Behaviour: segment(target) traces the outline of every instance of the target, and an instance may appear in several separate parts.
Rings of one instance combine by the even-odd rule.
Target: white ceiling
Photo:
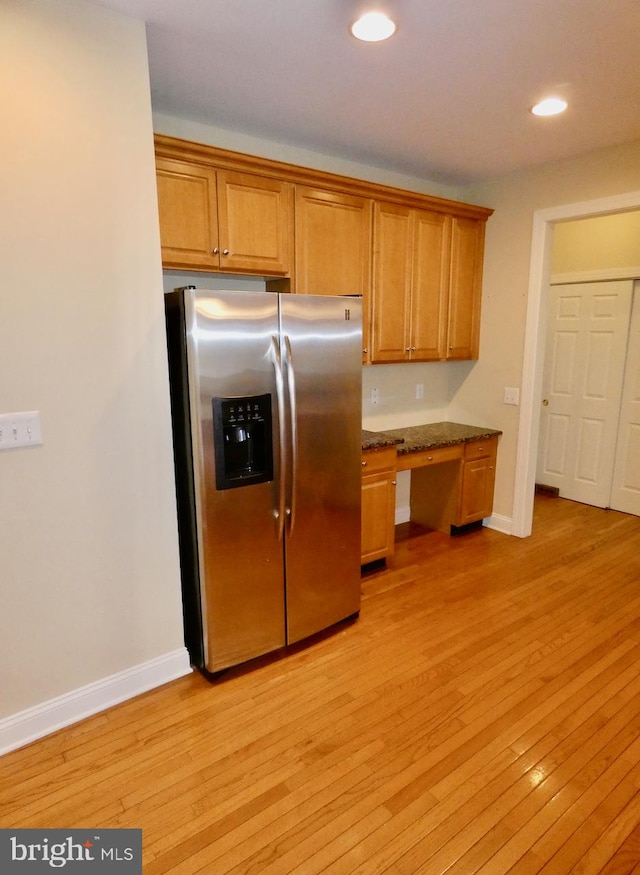
[[[359,0],[93,0],[102,5],[147,21],[153,111],[447,183],[461,184],[640,138],[640,0],[371,0],[370,4]],[[362,7],[383,8],[398,21],[398,33],[386,43],[360,43],[348,34],[348,26]],[[536,100],[552,92],[566,96],[570,107],[562,116],[538,120],[527,111]]]

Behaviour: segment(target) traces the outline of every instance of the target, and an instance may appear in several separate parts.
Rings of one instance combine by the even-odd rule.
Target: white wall
[[[471,421],[481,417],[504,432],[499,447],[494,513],[509,518],[513,518],[519,408],[503,405],[503,388],[521,386],[534,212],[633,192],[640,189],[640,141],[593,152],[578,158],[540,166],[524,172],[509,175],[470,187],[463,192],[465,199],[477,201],[496,210],[487,224],[480,347],[480,360],[454,395],[450,408],[452,418]]]
[[[183,650],[160,257],[153,155],[152,128],[144,25],[74,0],[4,0],[0,32],[1,178],[0,241],[0,412],[40,410],[44,446],[0,453],[0,719]]]
[[[552,276],[562,276],[594,273],[614,269],[618,270],[631,269],[631,275],[640,268],[640,211],[635,210],[616,214],[557,223],[554,228],[553,250],[551,268]]]

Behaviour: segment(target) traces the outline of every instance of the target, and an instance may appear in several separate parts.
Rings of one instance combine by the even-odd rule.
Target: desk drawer
[[[395,471],[396,467],[396,451],[395,447],[388,447],[375,450],[370,450],[362,452],[362,474],[365,475],[385,471]]]
[[[465,462],[483,458],[488,458],[497,453],[497,437],[491,437],[480,441],[467,442],[464,446],[464,458]]]
[[[415,468],[431,466],[462,459],[463,455],[463,447],[460,443],[452,446],[441,447],[413,452],[405,454],[398,454],[397,465],[397,470],[406,470]]]

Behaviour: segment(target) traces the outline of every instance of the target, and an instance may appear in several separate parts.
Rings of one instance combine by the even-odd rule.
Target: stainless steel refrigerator
[[[186,642],[193,662],[206,673],[213,673],[302,640],[360,611],[360,542],[361,364],[362,336],[361,300],[355,298],[199,290],[190,286],[165,295]]]

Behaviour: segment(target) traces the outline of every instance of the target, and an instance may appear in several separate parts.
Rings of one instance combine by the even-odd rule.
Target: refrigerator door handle
[[[298,458],[297,406],[296,401],[296,389],[294,365],[290,339],[288,335],[284,335],[285,361],[288,394],[290,425],[289,433],[291,441],[291,459],[290,488],[286,512],[288,521],[288,532],[292,534],[295,522]]]
[[[278,507],[273,511],[278,524],[278,540],[283,540],[286,515],[285,509],[286,505],[286,488],[285,477],[287,458],[287,432],[283,367],[280,346],[277,336],[272,335],[271,340],[272,361],[274,366],[276,395],[278,411],[278,418],[280,438],[279,447],[278,502]]]

